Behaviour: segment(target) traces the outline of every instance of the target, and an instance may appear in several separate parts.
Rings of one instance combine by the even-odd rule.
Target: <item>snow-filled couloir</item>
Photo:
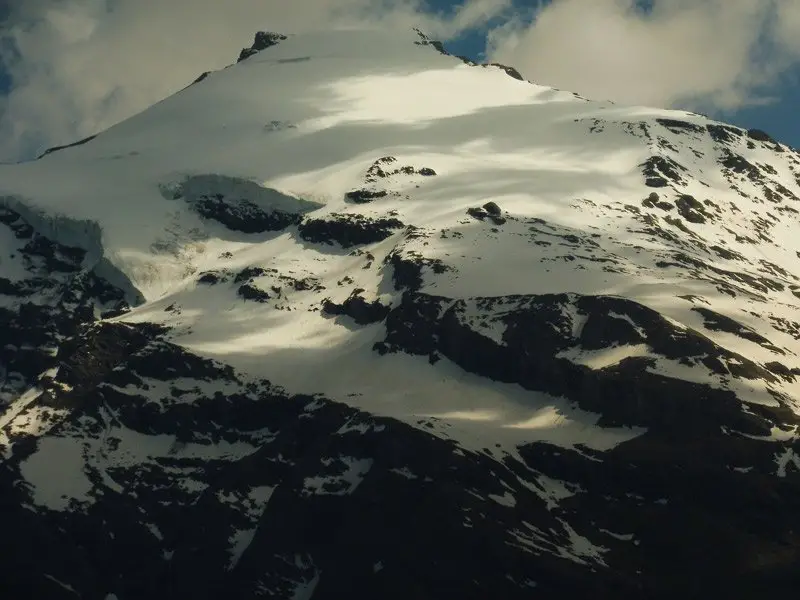
[[[180,92],[92,138],[45,152],[38,160],[0,167],[0,494],[6,547],[0,586],[42,598],[474,598],[652,598],[695,597],[717,591],[736,597],[794,589],[800,560],[799,354],[800,350],[800,153],[757,130],[746,131],[687,112],[615,105],[528,82],[512,68],[456,58],[418,31],[345,30],[298,35],[260,34],[232,67],[206,74]]]

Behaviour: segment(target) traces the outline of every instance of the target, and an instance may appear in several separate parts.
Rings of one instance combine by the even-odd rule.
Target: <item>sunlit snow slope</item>
[[[0,576],[12,590],[35,589],[40,598],[268,597],[299,598],[412,598],[552,598],[592,592],[597,598],[685,597],[717,590],[750,598],[755,591],[793,589],[800,563],[800,444],[797,437],[800,318],[800,154],[759,131],[744,131],[692,113],[614,105],[527,82],[508,66],[475,64],[449,55],[419,32],[337,31],[293,36],[260,34],[239,61],[87,141],[45,153],[38,161],[0,167],[0,440],[4,530],[16,540]]]

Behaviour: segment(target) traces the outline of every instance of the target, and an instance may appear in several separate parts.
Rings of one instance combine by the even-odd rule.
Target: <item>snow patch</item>
[[[304,480],[303,493],[307,495],[345,495],[353,493],[371,468],[373,463],[373,459],[362,459],[345,456],[340,456],[335,463],[344,463],[345,471],[341,475],[321,476],[311,477]]]
[[[510,492],[505,492],[502,496],[491,494],[488,495],[488,498],[501,505],[507,507],[512,508],[516,506],[516,498]]]
[[[37,439],[37,450],[20,464],[21,474],[32,488],[32,500],[35,505],[55,511],[63,511],[69,509],[74,503],[87,504],[91,502],[92,483],[85,473],[85,465],[81,440],[67,437],[46,437]]]
[[[258,522],[261,516],[264,512],[276,487],[266,486],[259,486],[250,490],[243,504],[245,514],[244,516],[248,519],[252,526],[248,528],[238,529],[233,532],[228,540],[230,545],[229,549],[230,555],[228,566],[228,570],[233,569],[252,542],[258,529]]]
[[[777,473],[778,477],[785,478],[787,475],[790,464],[794,468],[795,472],[800,472],[800,458],[794,449],[788,448],[782,454],[776,455],[776,462],[778,466]]]
[[[585,350],[578,347],[574,347],[556,354],[556,358],[564,358],[576,364],[586,366],[594,370],[600,370],[618,364],[627,358],[648,356],[650,351],[650,347],[644,344],[638,345],[627,345],[613,346],[598,350]]]

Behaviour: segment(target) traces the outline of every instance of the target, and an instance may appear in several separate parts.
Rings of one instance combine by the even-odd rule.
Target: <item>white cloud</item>
[[[447,37],[480,24],[507,7],[510,0],[465,0],[460,8],[446,18],[424,13],[421,0],[11,0],[9,18],[1,30],[0,58],[13,78],[13,87],[8,97],[0,100],[0,161],[26,158],[48,146],[73,141],[106,128],[182,88],[202,72],[221,68],[235,60],[241,48],[250,44],[257,29],[291,32],[366,23],[390,27],[419,26],[434,35]]]
[[[652,11],[637,9],[635,0],[553,0],[539,9],[533,22],[511,21],[489,33],[490,59],[514,65],[530,80],[580,93],[591,98],[612,100],[624,103],[673,107],[680,106],[716,111],[728,111],[769,101],[767,94],[780,76],[800,58],[800,0],[653,0]]]

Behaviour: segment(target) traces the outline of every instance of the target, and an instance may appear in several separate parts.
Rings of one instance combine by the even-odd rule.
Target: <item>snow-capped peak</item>
[[[420,31],[346,30],[289,35],[260,32],[234,65],[202,76],[186,89],[92,138],[47,152],[35,161],[0,168],[0,329],[9,340],[0,352],[0,448],[6,459],[0,491],[14,498],[3,531],[27,528],[60,552],[91,531],[74,564],[45,558],[35,580],[1,572],[13,589],[130,598],[179,597],[342,597],[353,586],[373,597],[527,598],[533,586],[545,597],[682,597],[705,590],[758,590],[762,554],[788,579],[797,558],[798,401],[800,154],[762,132],[742,130],[693,113],[601,103],[525,80],[511,65],[479,65],[449,54]],[[781,526],[750,518],[749,504],[772,512]],[[756,572],[720,585],[724,575]],[[142,568],[161,575],[143,581]]]

